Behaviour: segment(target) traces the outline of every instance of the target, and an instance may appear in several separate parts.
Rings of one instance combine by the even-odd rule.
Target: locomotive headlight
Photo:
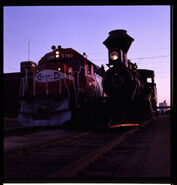
[[[113,60],[117,60],[119,56],[118,53],[119,52],[114,51],[110,53],[110,59]]]
[[[56,58],[59,58],[59,51],[56,51]]]

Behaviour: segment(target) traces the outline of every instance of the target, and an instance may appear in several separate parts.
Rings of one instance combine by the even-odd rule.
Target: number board
[[[72,54],[67,53],[63,53],[62,52],[61,57],[65,59],[70,59],[74,58],[74,55]]]

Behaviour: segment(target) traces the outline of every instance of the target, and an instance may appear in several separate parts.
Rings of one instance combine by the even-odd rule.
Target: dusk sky
[[[151,5],[153,6],[4,6],[4,73],[19,72],[20,70],[20,61],[28,61],[28,42],[30,43],[29,54],[29,60],[33,61],[37,63],[43,55],[51,51],[51,45],[60,45],[64,48],[72,48],[81,53],[86,52],[88,59],[99,66],[104,63],[105,69],[108,62],[108,51],[102,42],[108,37],[110,30],[121,29],[125,29],[130,36],[134,38],[134,41],[131,46],[127,55],[130,60],[134,63],[136,62],[139,69],[149,69],[155,71],[155,81],[157,85],[158,103],[167,100],[168,106],[170,103],[170,23],[170,6],[157,6]]]

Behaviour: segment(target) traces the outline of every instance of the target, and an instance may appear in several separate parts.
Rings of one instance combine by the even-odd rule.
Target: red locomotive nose
[[[123,85],[124,81],[124,79],[120,76],[116,74],[115,74],[112,79],[112,85],[117,88],[121,87]]]

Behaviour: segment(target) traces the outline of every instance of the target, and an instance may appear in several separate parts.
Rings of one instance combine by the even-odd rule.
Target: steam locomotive
[[[154,70],[137,69],[138,67],[136,64],[127,59],[127,53],[134,39],[128,35],[126,30],[114,30],[109,33],[109,37],[102,43],[107,47],[109,62],[107,65],[109,68],[106,72],[102,66],[101,68],[87,59],[86,53],[81,54],[71,48],[64,48],[52,46],[52,51],[43,56],[37,64],[33,62],[22,62],[21,65],[24,70],[26,75],[21,79],[20,96],[21,107],[19,113],[19,120],[23,125],[28,127],[33,126],[48,126],[61,125],[67,121],[72,119],[75,114],[78,119],[83,118],[83,123],[88,122],[88,120],[94,124],[105,125],[105,124],[110,127],[114,127],[117,125],[124,125],[129,124],[138,125],[146,120],[151,118],[156,110],[157,95],[156,90],[156,85],[154,81]],[[33,72],[29,74],[29,68]]]
[[[130,124],[138,125],[146,120],[151,118],[156,110],[157,94],[156,85],[154,82],[154,71],[150,70],[141,69],[137,69],[138,67],[136,64],[127,59],[127,53],[129,49],[131,44],[135,40],[128,35],[126,30],[114,30],[109,33],[109,37],[102,43],[107,47],[108,50],[109,64],[107,64],[109,68],[106,72],[103,79],[103,87],[104,91],[109,97],[109,102],[107,106],[108,118],[109,125],[113,127],[118,123],[131,125]]]

